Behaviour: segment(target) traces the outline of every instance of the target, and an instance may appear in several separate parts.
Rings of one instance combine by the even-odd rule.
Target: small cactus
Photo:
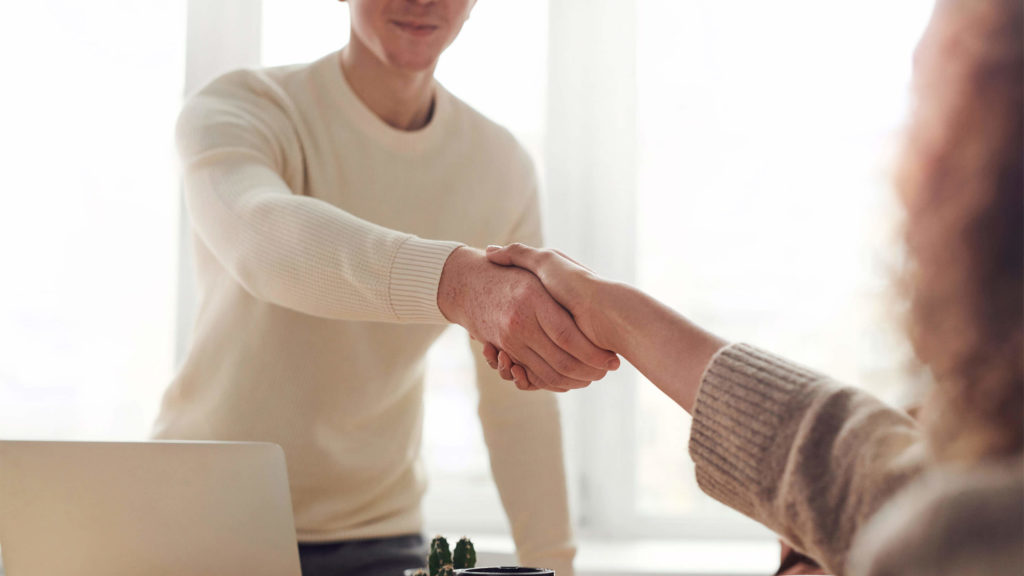
[[[454,576],[455,572],[452,564],[447,564],[442,566],[437,576]]]
[[[443,536],[438,535],[432,540],[428,560],[429,576],[439,576],[443,567],[452,564],[452,558],[448,542]]]
[[[463,569],[474,568],[476,564],[476,553],[473,545],[468,537],[463,537],[456,544],[453,555],[453,560],[454,568],[459,569]]]

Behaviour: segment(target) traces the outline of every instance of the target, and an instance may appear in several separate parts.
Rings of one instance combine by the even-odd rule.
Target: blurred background
[[[604,275],[634,283],[726,338],[756,343],[903,405],[914,398],[890,280],[899,269],[898,214],[889,179],[908,102],[913,49],[930,15],[932,0],[829,2],[806,0],[480,0],[460,37],[442,59],[436,76],[450,91],[513,131],[531,153],[541,174],[548,245],[561,248]],[[0,64],[6,79],[0,100],[4,208],[0,212],[0,438],[144,439],[188,340],[195,296],[173,139],[174,120],[185,95],[226,69],[310,61],[345,45],[348,35],[348,6],[327,0],[50,0],[0,5]],[[618,562],[646,572],[763,573],[773,571],[778,553],[768,532],[699,493],[686,449],[690,417],[630,368],[562,399],[573,510],[582,541],[581,563],[608,567]],[[432,476],[426,504],[428,530],[479,535],[495,551],[511,551],[508,530],[490,473],[476,415],[472,365],[463,331],[451,329],[430,352],[424,455]],[[716,545],[738,542],[747,553],[717,553]]]

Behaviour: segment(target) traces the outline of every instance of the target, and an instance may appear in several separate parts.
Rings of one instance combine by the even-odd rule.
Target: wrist
[[[472,269],[487,259],[481,251],[463,245],[451,252],[443,267],[437,290],[437,301],[438,307],[444,317],[450,322],[464,326],[464,301],[468,288],[468,280],[473,277]]]
[[[601,279],[598,283],[593,295],[593,306],[596,312],[594,317],[601,319],[600,324],[594,328],[600,333],[605,346],[610,350],[625,356],[629,353],[636,340],[634,336],[635,330],[632,320],[635,316],[635,307],[633,300],[636,294],[636,289],[625,283],[610,281]]]

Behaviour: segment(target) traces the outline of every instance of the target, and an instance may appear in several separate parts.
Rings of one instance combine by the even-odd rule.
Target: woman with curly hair
[[[864,392],[749,345],[727,343],[635,288],[604,280],[560,253],[517,245],[488,249],[492,262],[530,269],[576,318],[579,327],[595,344],[622,355],[694,417],[689,447],[703,491],[762,523],[837,575],[1024,575],[1024,231],[1024,34],[1024,9],[1020,0],[940,0],[916,54],[915,103],[895,184],[905,207],[905,246],[908,262],[901,284],[909,303],[907,332],[917,357],[934,379],[918,422]],[[546,385],[502,351],[487,347],[488,362],[524,390]]]

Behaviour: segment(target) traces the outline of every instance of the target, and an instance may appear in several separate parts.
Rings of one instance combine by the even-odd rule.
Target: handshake
[[[600,296],[611,284],[559,252],[513,244],[503,248],[492,246],[485,252],[465,247],[455,250],[445,265],[438,288],[438,305],[446,318],[466,328],[472,338],[483,343],[485,360],[505,379],[514,381],[521,390],[542,389],[561,392],[585,387],[620,366],[615,345],[616,330],[610,317],[595,312],[601,309]]]

